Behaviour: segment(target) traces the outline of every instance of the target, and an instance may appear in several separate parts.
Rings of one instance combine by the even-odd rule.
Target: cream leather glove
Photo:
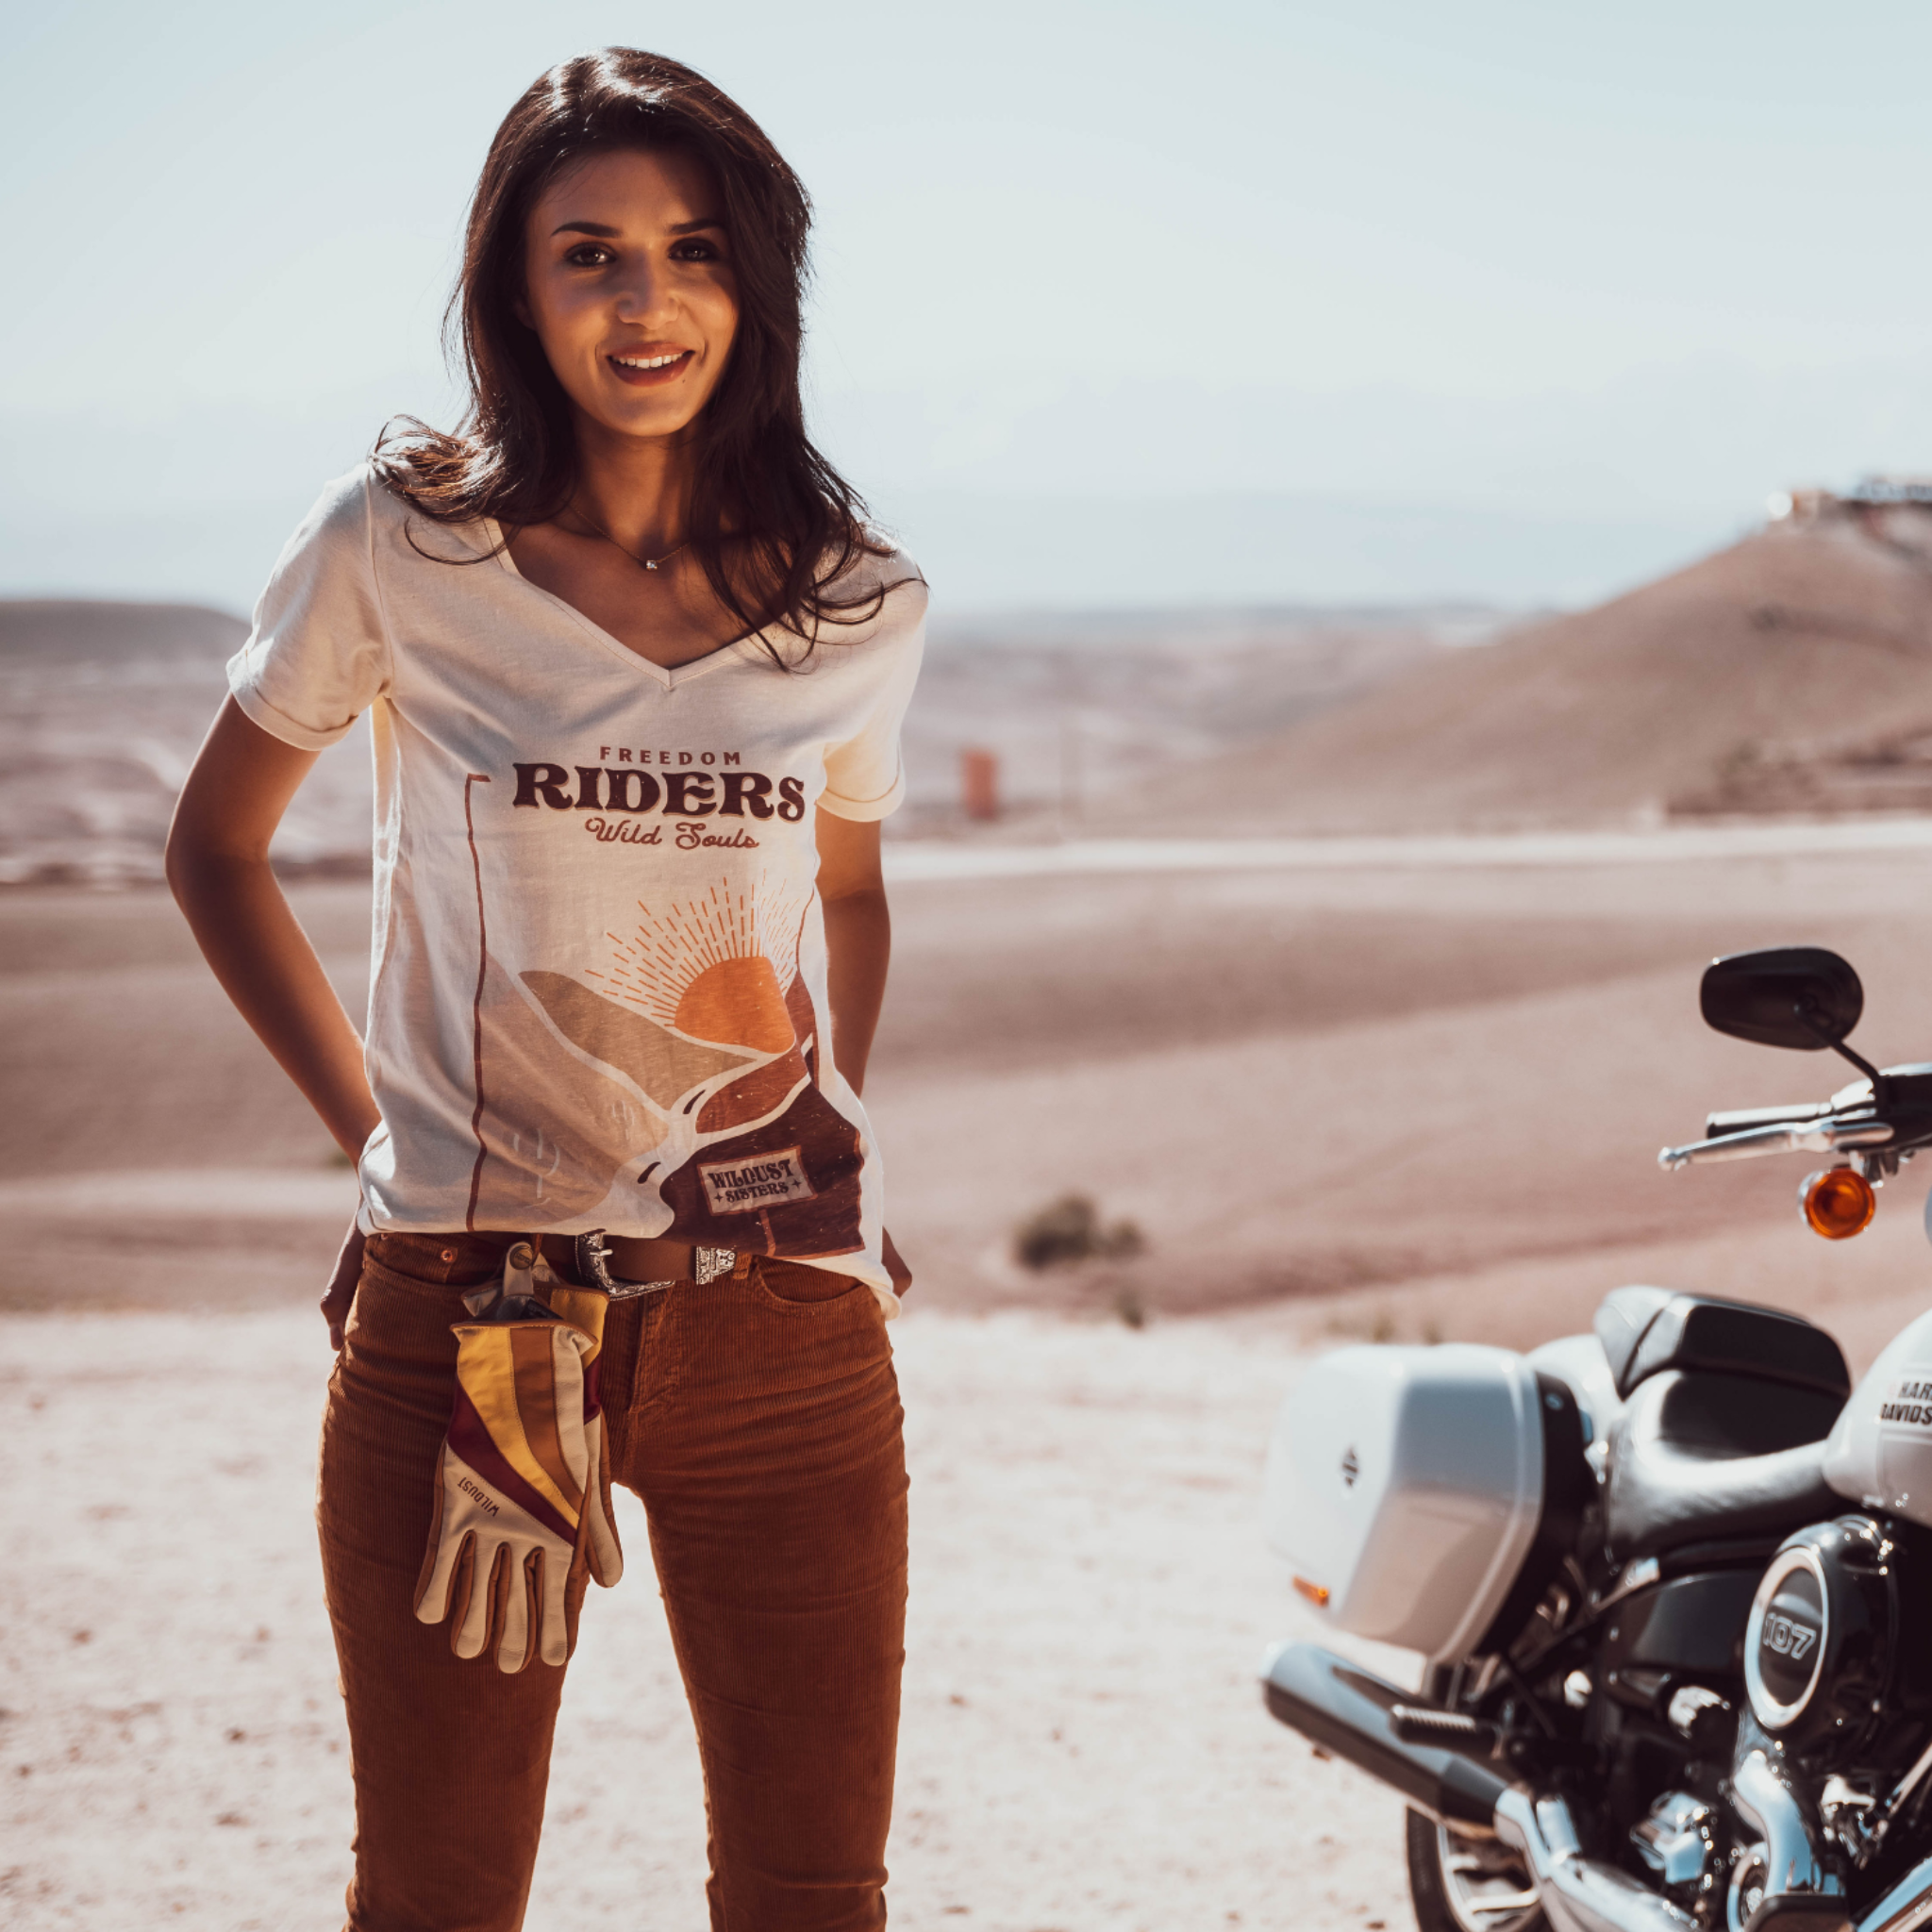
[[[608,1587],[622,1574],[622,1553],[608,1516],[603,1426],[594,1365],[601,1344],[604,1297],[566,1289],[520,1243],[506,1269],[503,1292],[475,1320],[454,1325],[459,1350],[453,1416],[439,1457],[435,1513],[415,1600],[415,1615],[425,1624],[451,1620],[453,1651],[462,1658],[480,1657],[496,1626],[495,1663],[505,1673],[518,1673],[535,1659],[560,1666],[570,1652],[564,1600],[570,1569],[580,1546],[594,1580]],[[546,1287],[566,1306],[553,1309],[527,1290]]]

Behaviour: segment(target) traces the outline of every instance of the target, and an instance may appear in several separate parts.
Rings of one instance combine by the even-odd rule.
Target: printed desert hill
[[[1370,832],[1601,824],[1709,812],[1773,813],[1932,808],[1932,508],[1831,498],[1819,494],[1735,545],[1594,609],[1532,623],[1484,646],[1438,654],[1380,687],[1222,759],[1168,776],[1157,798],[1091,816],[1108,830]]]

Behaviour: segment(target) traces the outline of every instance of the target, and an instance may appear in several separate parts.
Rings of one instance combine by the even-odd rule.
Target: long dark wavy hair
[[[851,585],[864,559],[892,554],[868,528],[865,504],[807,436],[799,384],[810,204],[803,185],[750,115],[697,73],[662,56],[615,46],[562,62],[537,80],[508,112],[492,142],[469,209],[461,274],[445,318],[445,342],[468,378],[470,407],[454,435],[405,417],[379,437],[372,459],[384,483],[427,519],[453,525],[488,517],[514,529],[551,520],[568,505],[577,481],[577,450],[568,402],[536,334],[515,312],[525,287],[525,240],[527,212],[556,175],[594,153],[615,149],[679,150],[700,160],[716,181],[731,242],[741,311],[724,374],[694,425],[688,545],[724,608],[781,663],[787,662],[764,632],[783,624],[814,644],[824,625],[858,625],[877,613],[889,587]]]

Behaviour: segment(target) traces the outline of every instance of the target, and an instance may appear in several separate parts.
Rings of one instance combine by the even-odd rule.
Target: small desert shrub
[[[1068,1194],[1038,1210],[1020,1224],[1015,1233],[1015,1255],[1024,1266],[1036,1270],[1087,1259],[1119,1257],[1140,1253],[1145,1243],[1137,1225],[1125,1220],[1103,1229],[1092,1200],[1081,1194]]]

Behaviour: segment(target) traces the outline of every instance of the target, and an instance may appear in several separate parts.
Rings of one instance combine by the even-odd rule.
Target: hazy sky
[[[655,46],[703,68],[762,121],[808,182],[820,212],[810,379],[821,439],[926,564],[942,607],[1450,595],[1582,599],[1735,533],[1780,486],[1932,466],[1932,254],[1924,246],[1932,8],[1724,0],[1537,1],[1012,2],[623,7],[567,0],[205,4],[11,8],[0,37],[11,86],[0,143],[8,291],[0,377],[0,591],[189,594],[244,608],[320,481],[354,463],[389,412],[451,413],[436,337],[464,201],[492,128],[519,91],[554,59],[612,41]]]

